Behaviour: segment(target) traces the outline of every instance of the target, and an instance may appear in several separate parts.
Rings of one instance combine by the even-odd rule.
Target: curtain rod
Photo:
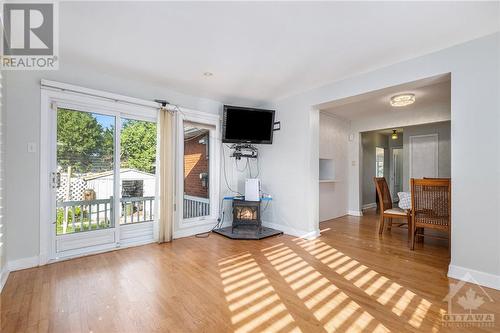
[[[160,109],[161,103],[141,99],[118,94],[87,88],[65,83],[41,79],[41,86],[47,88],[70,92],[82,95],[90,96],[108,100],[115,102],[120,102],[133,105],[145,107],[150,107],[156,109]],[[167,104],[167,108],[174,110],[175,106],[171,104]]]

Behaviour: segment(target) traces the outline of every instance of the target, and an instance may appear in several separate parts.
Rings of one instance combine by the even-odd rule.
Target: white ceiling
[[[373,117],[396,112],[412,112],[416,110],[431,107],[437,104],[445,105],[446,107],[451,108],[451,83],[449,75],[435,77],[416,81],[371,92],[324,104],[320,111],[352,121],[364,118],[368,116]],[[402,93],[411,93],[415,94],[416,103],[403,107],[392,107],[390,104],[390,97]]]
[[[318,2],[312,3],[259,2],[255,3],[237,2],[200,3],[130,2],[121,3],[113,2],[62,2],[60,6],[60,51],[62,66],[65,62],[87,65],[114,75],[151,81],[178,91],[231,103],[256,104],[306,90],[353,75],[441,49],[500,30],[500,7],[498,2],[379,2]],[[212,77],[202,76],[207,71],[215,73]]]

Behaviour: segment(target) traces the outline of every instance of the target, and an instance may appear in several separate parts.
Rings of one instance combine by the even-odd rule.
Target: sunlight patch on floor
[[[329,245],[317,239],[311,241],[303,240],[297,240],[297,244],[321,262],[357,287],[380,304],[388,307],[391,312],[405,320],[409,324],[415,328],[420,328],[427,314],[433,305],[430,301],[420,297],[414,293],[348,256]],[[438,314],[442,312],[442,309],[436,308],[435,310]]]
[[[388,332],[389,330],[380,323],[376,322],[375,318],[366,311],[320,273],[316,270],[290,248],[280,243],[279,246],[275,246],[262,250],[264,255],[292,289],[305,306],[322,325],[327,332],[341,331],[358,332]],[[374,327],[368,330],[367,327]]]
[[[231,312],[231,321],[234,327],[234,332],[238,333],[249,332],[301,332],[286,307],[260,267],[250,253],[245,253],[219,261],[219,270],[228,307]]]

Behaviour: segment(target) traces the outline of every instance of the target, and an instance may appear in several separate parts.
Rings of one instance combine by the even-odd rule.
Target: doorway
[[[42,117],[47,126],[42,126],[41,173],[50,177],[41,183],[41,206],[40,243],[42,263],[120,248],[154,242],[156,226],[156,184],[157,108],[135,106],[95,98],[98,92],[91,96],[46,89],[42,89]]]
[[[186,237],[209,231],[218,221],[220,205],[219,196],[219,170],[221,142],[218,135],[220,121],[218,115],[201,115],[197,112],[190,110],[185,110],[176,117],[177,136],[176,147],[176,207],[173,234],[174,238]]]
[[[391,155],[390,169],[391,196],[396,202],[398,199],[397,193],[403,191],[403,147],[393,147]]]

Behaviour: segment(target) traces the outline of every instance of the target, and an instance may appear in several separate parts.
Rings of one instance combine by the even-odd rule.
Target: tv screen
[[[225,105],[223,115],[223,136],[222,141],[226,143],[243,143],[266,144],[271,144],[273,137],[274,116],[275,110],[270,110],[258,109],[241,107],[229,106]]]

